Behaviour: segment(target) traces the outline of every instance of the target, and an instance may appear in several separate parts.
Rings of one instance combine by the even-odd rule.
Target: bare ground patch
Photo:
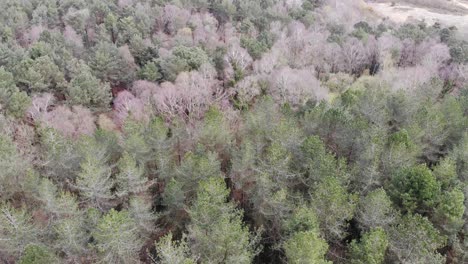
[[[461,34],[466,37],[468,34],[468,11],[463,11],[467,13],[461,14],[461,11],[453,13],[447,11],[447,6],[445,12],[437,11],[427,7],[408,4],[390,3],[393,1],[380,1],[378,2],[368,2],[368,4],[372,10],[396,23],[403,23],[409,21],[423,21],[431,25],[436,22],[446,26],[456,26]],[[460,10],[468,10],[468,1],[464,0],[453,0],[449,1],[443,0],[445,2],[448,2],[452,5],[457,5]],[[399,2],[413,2],[419,0],[402,0]],[[433,2],[441,2],[442,0],[436,0]],[[462,6],[466,4],[466,7]]]
[[[459,15],[468,15],[468,2],[464,0],[371,0],[367,2],[378,3],[388,3],[394,5],[401,5],[410,6],[416,8],[422,8],[432,12],[444,14]]]

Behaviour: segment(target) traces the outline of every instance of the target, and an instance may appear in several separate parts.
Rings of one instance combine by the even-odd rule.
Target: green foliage
[[[41,41],[40,41],[32,45],[32,46],[29,50],[29,57],[32,59],[36,59],[42,56],[50,56],[52,59],[52,57],[54,54],[54,52],[51,45],[45,42]]]
[[[119,172],[116,176],[116,184],[117,184],[115,192],[117,196],[126,196],[133,193],[139,193],[145,190],[145,184],[147,183],[147,179],[145,177],[145,172],[143,167],[137,164],[134,158],[128,152],[124,152],[118,163],[118,168]]]
[[[139,66],[143,66],[154,61],[158,58],[159,58],[159,54],[158,47],[154,45],[152,45],[146,42],[139,36],[132,36],[132,37],[129,44],[128,44],[131,52],[134,57],[135,61]]]
[[[46,248],[42,246],[36,245],[28,245],[25,250],[19,261],[19,264],[45,264],[58,263],[57,260],[53,254]]]
[[[241,46],[247,50],[252,58],[255,59],[260,59],[263,53],[267,52],[271,47],[273,44],[273,36],[272,36],[265,32],[262,32],[257,38],[253,38],[245,36],[244,35],[241,39]]]
[[[213,15],[216,17],[220,24],[223,24],[229,21],[231,17],[235,14],[236,8],[236,7],[232,1],[224,0],[213,0],[215,1],[210,1],[210,10],[212,10]]]
[[[97,249],[101,255],[102,261],[109,263],[137,263],[138,258],[137,257],[139,251],[143,243],[138,233],[136,224],[127,211],[121,211],[119,212],[112,209],[101,218],[97,224],[96,229],[93,233],[93,236],[96,241],[96,245]]]
[[[160,61],[159,65],[160,65],[162,76],[163,74],[163,79],[170,81],[175,81],[175,78],[176,80],[178,74],[182,72],[190,71],[190,68],[187,62],[181,58],[174,56],[172,56],[168,58]]]
[[[178,47],[173,48],[172,53],[168,58],[160,59],[159,65],[161,69],[164,79],[171,81],[174,81],[179,73],[186,71],[198,70],[200,67],[202,65],[209,62],[209,58],[203,49],[196,47],[176,46]]]
[[[398,223],[389,230],[389,245],[390,250],[394,256],[396,261],[407,263],[444,263],[443,256],[436,251],[445,245],[446,240],[444,236],[440,235],[440,232],[436,229],[434,227],[428,219],[418,214],[413,215],[409,214],[401,218]]]
[[[194,190],[193,186],[197,186],[197,182],[201,180],[206,179],[213,177],[221,177],[222,175],[220,169],[220,163],[216,156],[216,154],[212,152],[206,154],[198,153],[187,153],[184,158],[178,170],[176,177],[182,180],[186,185],[188,187],[187,190]]]
[[[0,11],[0,262],[19,263],[136,263],[152,261],[156,263],[423,263],[468,262],[467,188],[468,176],[468,99],[467,80],[468,43],[455,27],[444,28],[439,24],[409,23],[394,27],[373,17],[356,1],[294,0],[21,0],[1,0]],[[172,112],[192,118],[163,118],[158,114]],[[365,21],[356,23],[347,18],[365,17]],[[284,96],[303,104],[285,103]],[[264,96],[275,90],[274,97]]]
[[[111,93],[109,84],[100,82],[97,78],[92,75],[91,69],[83,63],[81,63],[79,69],[77,69],[78,73],[71,79],[70,84],[68,88],[68,100],[73,104],[80,104],[88,107],[95,108],[106,108],[109,106],[111,99]]]
[[[148,234],[147,236],[141,235],[145,237],[149,237],[154,228],[155,222],[159,216],[153,212],[152,206],[152,202],[150,197],[141,196],[135,196],[130,199],[129,204],[129,212],[131,216],[135,221],[140,229],[142,234]]]
[[[312,199],[314,202],[313,206],[320,221],[320,227],[327,240],[341,240],[346,234],[347,222],[352,218],[355,210],[357,197],[353,194],[348,193],[346,189],[339,181],[339,180],[333,177],[326,177],[316,186],[312,194]]]
[[[183,207],[185,203],[185,198],[186,194],[183,188],[183,186],[182,182],[175,180],[177,179],[171,178],[167,183],[165,187],[165,191],[162,197],[162,204],[174,210],[174,208],[178,209]]]
[[[361,148],[364,140],[362,137],[369,127],[369,122],[365,118],[360,116],[356,117],[346,110],[338,107],[334,108],[328,107],[325,103],[321,103],[305,113],[304,118],[304,122],[306,122],[305,132],[310,135],[316,135],[320,136],[328,147],[331,147],[331,142],[332,142],[334,152],[338,157],[342,157],[354,160],[356,154],[360,153]]]
[[[142,79],[154,82],[159,81],[162,77],[162,76],[159,64],[156,61],[152,60],[154,61],[149,61],[142,67],[138,73],[139,77]]]
[[[16,85],[12,74],[4,69],[4,67],[0,67],[0,110],[4,110],[9,115],[19,118],[23,116],[25,112],[31,101],[25,92],[21,92]]]
[[[449,157],[442,159],[438,165],[434,167],[433,172],[433,174],[441,184],[442,191],[443,190],[448,189],[456,184],[458,180],[455,160]]]
[[[13,255],[17,257],[23,253],[28,245],[28,244],[38,242],[38,235],[40,234],[40,230],[33,222],[30,214],[28,213],[26,208],[17,209],[12,207],[11,205],[2,203],[0,206],[0,238],[0,252]]]
[[[393,199],[399,204],[400,204],[406,209],[411,212],[415,210],[433,206],[435,203],[440,193],[440,184],[433,175],[430,169],[423,165],[420,165],[402,169],[393,176],[391,186],[391,191]]]
[[[278,106],[276,105],[271,97],[263,97],[259,101],[254,108],[247,112],[245,117],[246,125],[246,133],[248,137],[252,142],[255,146],[256,150],[261,150],[272,140],[271,135],[272,137],[271,131],[275,129],[279,125],[282,115],[280,111]],[[283,137],[285,135],[282,133]]]
[[[66,138],[57,131],[50,128],[42,128],[37,132],[40,137],[40,142],[43,158],[49,162],[43,166],[46,168],[46,175],[55,178],[74,178],[77,172],[80,168],[80,156],[76,149],[76,143]]]
[[[114,184],[113,181],[110,167],[106,164],[107,160],[106,153],[100,152],[96,153],[90,153],[85,155],[83,160],[80,164],[81,169],[77,176],[76,183],[76,188],[80,189],[81,195],[85,201],[95,205],[101,206],[105,204],[112,196],[111,190]],[[91,149],[99,151],[99,149],[95,149]]]
[[[225,62],[224,60],[227,50],[225,47],[217,47],[211,56],[215,67],[218,73],[220,73],[224,70],[225,66]]]
[[[276,229],[280,226],[285,218],[289,216],[289,205],[291,202],[288,187],[291,185],[297,174],[288,170],[291,163],[292,155],[279,141],[276,141],[261,151],[255,152],[255,146],[248,143],[240,150],[239,160],[235,160],[235,182],[241,190],[247,194],[254,209],[253,216],[257,226],[259,227],[263,225],[267,228]]]
[[[123,131],[124,144],[122,144],[123,149],[131,155],[138,160],[145,161],[148,157],[149,151],[150,153],[150,148],[145,139],[146,129],[145,125],[142,123],[132,119],[127,119],[124,124],[122,129]]]
[[[171,160],[172,156],[166,154],[171,150],[169,150],[170,146],[169,135],[169,129],[165,123],[161,118],[157,117],[150,121],[147,129],[145,135],[145,139],[152,151],[153,159],[152,164],[157,167],[157,172],[161,174],[166,174],[171,164]]]
[[[356,219],[361,229],[367,231],[378,228],[383,228],[385,229],[395,221],[398,215],[396,210],[393,207],[392,201],[383,188],[379,188],[371,192],[364,197],[361,198],[358,205],[356,215]]]
[[[193,255],[200,256],[201,261],[209,263],[251,263],[253,258],[256,254],[256,249],[255,240],[249,232],[248,228],[242,223],[242,211],[238,210],[232,202],[226,202],[230,190],[226,188],[224,180],[218,177],[213,177],[206,180],[201,181],[197,193],[197,197],[194,203],[189,210],[189,214],[191,219],[191,223],[188,228],[188,236],[192,242],[190,245]]]
[[[27,163],[22,159],[19,153],[15,144],[9,136],[3,133],[0,137],[0,197],[3,201],[7,201],[18,189],[18,183],[22,183],[22,178],[25,174],[25,172],[28,167]]]
[[[129,81],[133,74],[132,69],[131,71],[123,58],[120,54],[118,49],[115,45],[105,42],[100,42],[94,47],[90,56],[88,64],[93,71],[94,75],[102,81],[111,83],[112,85],[117,84],[120,82],[125,82]]]
[[[315,230],[315,231],[319,230],[319,223],[316,215],[313,209],[305,206],[301,206],[296,209],[291,218],[287,219],[284,226],[285,230],[289,233],[293,233],[297,232]]]
[[[167,191],[163,194],[163,200],[165,205],[169,205],[173,209],[180,209],[184,204],[186,200],[191,200],[195,195],[199,182],[213,177],[216,178],[221,178],[222,174],[220,170],[221,165],[216,153],[212,152],[204,153],[195,153],[189,152],[184,157],[180,165],[173,174],[173,177],[168,179]]]
[[[327,25],[327,27],[330,33],[330,35],[327,40],[330,42],[333,42],[338,44],[342,44],[344,40],[345,29],[343,25],[337,24],[331,24],[331,23]]]
[[[27,109],[30,105],[31,101],[31,98],[24,92],[17,92],[12,94],[7,105],[7,114],[17,118],[20,118],[24,116]]]
[[[301,148],[303,157],[299,162],[298,166],[303,166],[306,172],[307,172],[306,179],[304,179],[308,186],[312,186],[316,183],[325,179],[329,177],[335,177],[340,180],[345,180],[347,176],[344,166],[345,166],[341,161],[337,161],[334,156],[327,151],[323,142],[319,137],[315,136],[311,136],[306,139],[302,144]]]
[[[322,0],[305,0],[303,3],[302,8],[306,10],[312,10],[321,6],[325,2]]]
[[[284,242],[283,247],[289,263],[332,263],[324,259],[324,255],[327,253],[328,245],[325,240],[320,237],[319,230],[319,223],[316,215],[313,209],[305,206],[300,206],[292,215],[291,219],[287,220],[284,227],[290,236]]]
[[[187,244],[186,237],[185,237],[180,241],[173,241],[172,233],[170,233],[163,237],[155,244],[158,256],[159,262],[157,263],[166,264],[196,264],[196,259],[192,258],[190,254],[190,250]]]
[[[361,21],[353,25],[353,28],[356,30],[361,30],[366,33],[369,34],[373,32],[373,30],[371,26],[366,22],[365,21]]]
[[[419,145],[417,146],[408,131],[404,129],[391,134],[388,138],[388,142],[383,151],[381,160],[383,169],[385,174],[396,174],[401,169],[412,165],[417,161],[417,157],[420,153]]]
[[[0,152],[1,158],[0,167],[2,172],[5,173],[10,172],[8,171],[12,169],[17,157],[17,152],[14,143],[7,135],[1,135],[0,138]]]
[[[455,28],[442,28],[439,32],[439,34],[440,38],[443,43],[446,43],[454,39],[455,39],[456,30],[452,30]]]
[[[468,60],[468,42],[465,40],[460,40],[454,39],[450,41],[449,42],[450,54],[452,59],[456,62],[461,63],[466,63]]]
[[[462,263],[467,261],[468,259],[467,245],[458,239],[456,239],[453,244],[452,248],[454,249],[454,257],[455,261],[458,261]]]
[[[466,97],[461,97],[457,98],[452,96],[446,96],[443,103],[440,106],[439,110],[443,116],[445,128],[447,135],[446,142],[445,140],[444,145],[451,147],[458,144],[460,139],[462,138],[465,131],[465,129],[468,124],[468,120],[465,115],[466,107]]]
[[[338,92],[340,93],[346,91],[347,88],[353,83],[354,79],[352,76],[345,73],[338,73],[334,74],[330,74],[328,80],[324,83],[328,88],[331,92]]]
[[[95,226],[87,226],[85,223],[82,215],[73,215],[69,218],[65,218],[57,222],[54,226],[53,231],[56,236],[56,240],[55,240],[57,248],[64,252],[68,256],[73,257],[77,257],[83,254],[87,251],[87,244],[90,238],[90,235],[87,231]]]
[[[388,240],[387,235],[383,229],[377,228],[366,233],[362,236],[359,242],[353,240],[350,245],[351,263],[362,264],[379,264],[384,263],[385,256],[388,245]]]
[[[142,35],[137,26],[137,24],[135,20],[135,17],[131,16],[127,16],[120,19],[117,26],[118,28],[118,39],[117,43],[122,44],[128,43],[131,39],[137,37],[141,37]]]
[[[413,40],[417,42],[421,42],[427,35],[425,26],[420,24],[421,25],[406,23],[398,28],[398,29],[394,31],[394,35],[403,40],[408,39],[409,39]]]
[[[49,56],[42,56],[35,59],[25,58],[20,64],[15,72],[16,82],[19,84],[20,88],[29,92],[62,92],[68,85],[61,70],[59,68]]]
[[[189,66],[191,70],[197,70],[202,64],[207,63],[209,59],[207,55],[201,48],[196,47],[176,46],[172,51],[172,55],[186,62],[188,66]]]
[[[208,150],[215,151],[221,153],[230,147],[233,141],[233,137],[229,129],[229,125],[226,119],[221,111],[215,107],[211,107],[205,115],[205,118],[200,131],[199,142],[205,146]]]
[[[58,219],[63,219],[69,217],[75,217],[79,218],[81,213],[78,207],[78,203],[75,197],[71,194],[67,192],[59,192],[57,186],[50,180],[46,178],[42,178],[39,183],[36,187],[37,189],[38,199],[44,203],[44,207],[46,212],[50,214],[54,217]]]
[[[450,156],[454,159],[456,165],[456,169],[458,177],[460,180],[465,182],[468,181],[468,133],[465,133],[461,140],[460,144],[454,149]]]
[[[5,94],[6,96],[9,91],[10,93],[17,89],[13,75],[10,72],[6,71],[4,67],[1,67],[0,70],[0,87],[2,87],[2,98]]]
[[[435,216],[438,221],[445,231],[453,233],[457,232],[463,224],[463,217],[466,209],[464,204],[465,198],[464,192],[458,189],[454,189],[448,192],[444,192],[441,196],[439,203],[435,210]]]
[[[289,263],[299,264],[302,263],[307,263],[328,264],[333,262],[328,261],[324,259],[324,255],[327,253],[328,247],[327,243],[319,237],[318,231],[303,231],[297,233],[287,240],[284,245],[285,253]]]
[[[456,118],[451,121],[451,118],[458,116],[460,108],[456,107],[452,108],[450,112],[443,111],[440,104],[435,104],[428,102],[424,102],[420,106],[415,115],[413,124],[408,131],[417,145],[423,150],[421,155],[425,160],[434,162],[438,160],[443,152],[439,151],[441,147],[449,144],[450,134],[456,131],[459,124],[455,123],[460,119]],[[451,117],[449,120],[445,115],[450,113]]]
[[[390,135],[389,140],[390,145],[402,145],[408,148],[409,147],[411,147],[412,143],[410,137],[408,133],[405,129],[403,129]]]

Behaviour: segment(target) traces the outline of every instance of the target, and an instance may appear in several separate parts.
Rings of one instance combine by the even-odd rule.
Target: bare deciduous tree
[[[302,69],[298,70],[285,67],[273,73],[270,77],[270,91],[273,97],[278,101],[282,103],[288,103],[294,106],[304,105],[309,100],[322,100],[328,96],[326,89],[322,88],[319,81],[314,76],[314,71],[311,69]]]
[[[128,91],[121,91],[114,100],[114,119],[117,125],[121,126],[127,118],[131,118],[143,122],[147,122],[149,119],[149,113],[143,101],[136,97]]]
[[[162,87],[153,93],[153,98],[157,112],[161,113],[168,118],[172,119],[177,116],[185,118],[193,117],[197,118],[201,117],[206,110],[212,105],[221,101],[227,95],[223,88],[218,83],[214,76],[207,70],[203,70],[203,66],[200,71],[184,72],[179,75],[174,83],[167,82],[160,85]]]
[[[185,26],[188,21],[190,17],[190,13],[188,10],[179,8],[178,6],[167,4],[169,5],[164,6],[163,14],[161,20],[162,18],[162,26],[164,31],[169,34],[174,34],[181,28]]]
[[[83,46],[83,40],[82,36],[75,31],[72,26],[66,25],[63,34],[66,40],[77,47],[82,48]]]
[[[345,72],[358,75],[362,73],[366,66],[369,62],[368,54],[365,47],[362,42],[355,38],[350,38],[343,44],[342,51],[342,68]]]
[[[46,115],[44,121],[47,125],[52,127],[60,131],[67,136],[76,137],[83,135],[92,135],[96,128],[94,121],[95,119],[90,110],[81,106],[72,106],[71,108],[64,106],[59,106],[53,110]]]

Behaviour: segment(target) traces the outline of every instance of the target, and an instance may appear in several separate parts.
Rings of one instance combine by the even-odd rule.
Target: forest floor
[[[427,5],[423,3],[418,4],[418,2],[423,2],[425,1],[405,0],[395,1],[387,0],[375,2],[366,1],[367,3],[372,10],[397,23],[402,23],[406,21],[424,21],[430,25],[431,25],[437,22],[445,26],[456,26],[461,34],[468,38],[468,0],[455,0],[447,1],[446,4],[441,4],[441,6]]]

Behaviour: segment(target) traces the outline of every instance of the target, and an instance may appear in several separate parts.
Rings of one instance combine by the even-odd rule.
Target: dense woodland
[[[227,263],[287,263],[308,264],[341,263],[362,264],[395,263],[417,264],[468,263],[468,75],[468,44],[451,25],[412,23],[397,25],[380,17],[357,0],[0,0],[0,263],[42,264],[63,263],[160,263],[164,264]]]

